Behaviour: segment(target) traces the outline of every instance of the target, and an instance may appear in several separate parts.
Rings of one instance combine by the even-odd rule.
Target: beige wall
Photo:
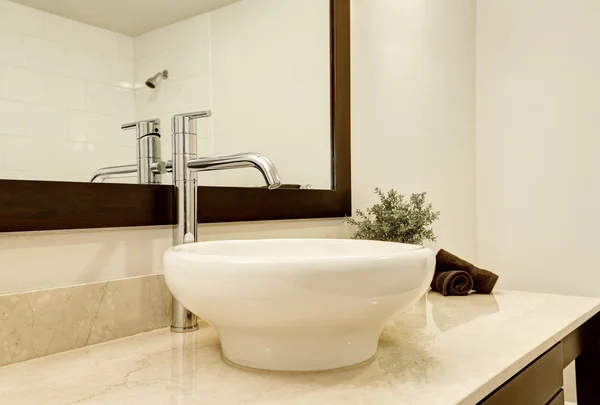
[[[600,2],[593,0],[506,0],[500,1],[480,0],[478,4],[477,39],[477,164],[478,252],[482,265],[503,269],[501,287],[533,291],[594,296],[599,296],[600,272],[596,271],[597,230],[600,226],[600,191],[598,153],[600,149],[600,41]]]
[[[359,208],[373,204],[377,199],[372,193],[373,187],[394,188],[404,193],[426,191],[434,206],[442,212],[441,217],[434,228],[439,236],[437,245],[475,260],[475,132],[474,128],[475,100],[474,76],[475,56],[475,0],[442,1],[438,0],[354,0],[352,4],[352,122],[353,206]]]
[[[353,207],[364,207],[375,202],[373,187],[395,188],[404,193],[427,191],[436,208],[442,211],[442,217],[435,227],[439,237],[438,245],[471,259],[475,258],[474,119],[474,38],[475,0],[445,1],[354,0],[352,4],[353,134]],[[91,230],[0,235],[0,261],[2,268],[0,293],[118,278],[161,271],[161,255],[170,244],[170,228],[139,228],[111,230]],[[200,233],[204,239],[283,237],[347,237],[348,233],[339,220],[309,220],[203,226]]]
[[[146,228],[128,228],[50,232],[0,233],[0,263],[2,274],[0,281],[0,294],[9,292],[22,291],[131,277],[162,272],[162,256],[165,250],[172,245],[172,232],[170,227],[148,227]],[[301,237],[340,237],[341,228],[339,220],[324,220],[322,221],[282,221],[267,223],[258,223],[211,225],[202,226],[200,230],[201,239],[262,238]]]
[[[590,296],[599,296],[600,274],[597,269],[600,192],[598,153],[600,149],[600,41],[600,2],[593,0],[478,0],[477,20],[477,186],[478,256],[482,265],[502,271],[499,288]],[[575,401],[574,373],[571,368],[566,375],[566,399]]]

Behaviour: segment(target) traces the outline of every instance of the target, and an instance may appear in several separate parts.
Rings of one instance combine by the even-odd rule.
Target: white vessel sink
[[[172,293],[185,307],[215,327],[220,336],[224,358],[234,364],[257,369],[279,371],[318,371],[346,367],[368,361],[376,354],[380,331],[388,317],[418,300],[426,291],[433,277],[435,261],[434,252],[420,246],[374,241],[320,239],[280,239],[274,240],[221,241],[186,244],[168,249],[164,258],[165,279]]]

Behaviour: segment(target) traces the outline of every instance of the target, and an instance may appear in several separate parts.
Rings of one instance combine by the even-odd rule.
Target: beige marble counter
[[[252,372],[234,368],[222,362],[215,331],[208,326],[194,334],[178,335],[163,329],[0,368],[0,403],[6,404],[32,405],[107,404],[171,404],[175,405],[198,404],[297,404],[326,405],[343,404],[413,404],[434,405],[475,404],[513,375],[600,310],[600,299],[559,296],[519,292],[499,292],[492,296],[444,297],[432,292],[408,312],[398,314],[382,332],[379,355],[372,363],[352,370],[306,375],[289,375]]]

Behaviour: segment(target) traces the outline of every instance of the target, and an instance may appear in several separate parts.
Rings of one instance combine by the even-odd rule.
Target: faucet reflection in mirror
[[[172,171],[177,209],[177,221],[173,233],[173,245],[196,242],[198,222],[197,215],[197,171],[212,171],[242,168],[256,168],[262,175],[268,189],[276,189],[282,184],[274,164],[266,157],[257,153],[247,153],[201,157],[197,158],[197,125],[196,120],[211,117],[211,110],[174,115],[172,119],[172,137],[173,155],[172,160],[165,162],[160,159],[160,119],[151,119],[122,125],[122,129],[135,129],[137,136],[137,165],[127,165],[102,168],[95,173],[91,181],[99,181],[122,177],[130,177],[136,173],[140,184],[161,184],[161,174]],[[195,331],[198,327],[196,316],[189,311],[173,297],[171,330],[175,332]]]
[[[196,242],[198,225],[197,214],[197,172],[234,169],[239,168],[255,168],[261,173],[269,189],[276,189],[282,184],[274,164],[266,157],[256,153],[247,153],[206,157],[197,158],[197,120],[211,116],[211,111],[200,111],[175,115],[172,119],[172,132],[173,160],[166,165],[172,167],[173,177],[173,184],[176,190],[177,214],[177,221],[173,233],[173,244],[178,245]],[[171,331],[176,332],[186,332],[198,329],[197,318],[173,297]]]
[[[105,180],[126,177],[133,177],[137,174],[137,184],[161,184],[161,175],[167,171],[166,163],[161,160],[160,131],[160,119],[154,118],[121,125],[122,130],[136,129],[136,138],[137,164],[130,165],[116,166],[102,168],[95,172],[91,179],[91,182],[102,182]]]

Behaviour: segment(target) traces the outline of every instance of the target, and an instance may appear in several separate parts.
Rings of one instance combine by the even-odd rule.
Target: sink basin
[[[277,371],[320,371],[346,367],[366,362],[375,356],[381,330],[387,318],[417,301],[427,290],[434,273],[435,257],[432,251],[421,246],[375,241],[319,239],[280,239],[274,240],[218,241],[186,244],[167,249],[164,259],[165,279],[174,297],[191,311],[214,326],[220,337],[223,357],[231,363],[250,368]]]

